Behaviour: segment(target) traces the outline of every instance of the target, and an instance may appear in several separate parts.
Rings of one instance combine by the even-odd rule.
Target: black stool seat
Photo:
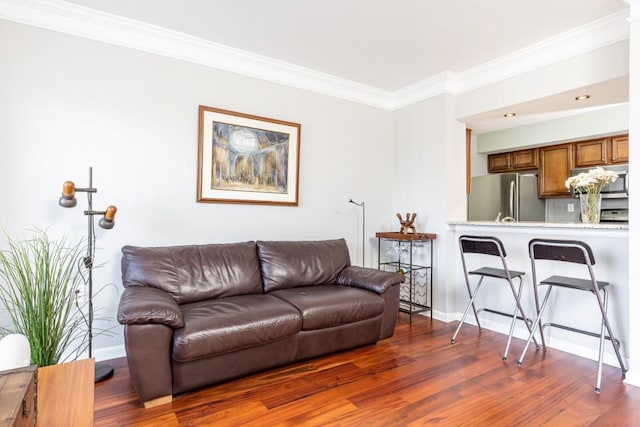
[[[539,285],[545,285],[558,286],[575,289],[593,292],[593,283],[591,280],[575,278],[572,277],[560,276],[555,275],[541,281]],[[599,291],[610,285],[608,282],[596,281],[597,286]]]
[[[507,270],[489,267],[483,267],[469,272],[468,275],[478,275],[497,278],[503,279],[514,278],[519,277],[525,275],[525,272],[511,270]]]

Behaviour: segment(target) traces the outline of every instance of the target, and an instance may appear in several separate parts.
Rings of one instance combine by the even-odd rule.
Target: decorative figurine
[[[401,214],[397,212],[397,216],[400,222],[401,226],[400,233],[405,234],[410,234],[408,233],[416,234],[416,228],[413,224],[415,220],[417,214],[415,213],[410,214],[406,212],[406,218],[407,219],[403,220]]]

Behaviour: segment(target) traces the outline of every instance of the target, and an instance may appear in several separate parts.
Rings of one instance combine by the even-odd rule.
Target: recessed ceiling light
[[[578,101],[589,99],[591,95],[585,94],[574,97],[576,98],[574,99]]]
[[[509,113],[504,114],[504,117],[508,118],[515,117],[516,115],[516,113],[511,112]]]

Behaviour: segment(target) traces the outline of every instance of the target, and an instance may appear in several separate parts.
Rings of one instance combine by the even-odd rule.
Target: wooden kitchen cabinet
[[[598,139],[578,142],[574,143],[575,153],[575,168],[604,165],[608,163],[608,138]]]
[[[488,173],[509,172],[525,170],[537,169],[538,165],[538,149],[534,148],[535,149],[518,150],[518,151],[494,154],[488,155]]]
[[[573,169],[573,150],[574,144],[570,143],[539,148],[539,162],[538,189],[539,197],[570,197],[570,190],[566,188],[565,183],[571,174],[571,169]]]
[[[627,135],[623,135],[611,137],[610,142],[610,162],[613,164],[624,163],[628,163],[629,159],[628,152],[628,133]]]
[[[511,161],[511,166],[513,170],[519,170],[538,169],[538,148],[529,149],[512,152]]]
[[[511,171],[511,152],[506,153],[490,154],[488,157],[488,163],[487,167],[489,173],[506,172]]]
[[[628,134],[593,140],[574,142],[575,154],[575,168],[602,166],[612,164],[628,163],[629,159],[628,154]]]
[[[588,168],[616,164],[625,164],[629,162],[628,149],[628,134],[615,136],[515,151],[488,155],[487,169],[489,173],[527,171],[538,170],[538,193],[540,198],[570,197],[571,193],[565,186],[566,179],[570,176],[572,168]]]

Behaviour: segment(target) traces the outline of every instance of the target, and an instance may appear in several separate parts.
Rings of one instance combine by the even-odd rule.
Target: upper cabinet
[[[539,162],[538,185],[538,191],[539,197],[570,197],[570,190],[566,188],[565,184],[566,180],[571,174],[571,169],[573,169],[573,144],[569,143],[539,148]]]
[[[502,172],[506,172],[511,170],[511,152],[504,153],[492,154],[488,156],[488,163],[487,167],[489,173]]]
[[[575,168],[587,168],[615,164],[628,163],[628,134],[536,148],[488,155],[488,173],[511,172],[530,170],[538,170],[538,192],[540,198],[561,197],[570,197],[570,192],[565,186],[565,180],[571,176],[571,170]]]
[[[488,171],[489,173],[518,171],[536,169],[538,168],[538,149],[534,148],[512,152],[494,154],[488,155]]]
[[[588,167],[606,164],[608,161],[608,153],[607,138],[593,140],[576,142],[575,145],[575,167]]]
[[[621,135],[621,136],[610,137],[610,160],[612,164],[623,163],[628,163],[629,159],[628,152],[628,135]]]
[[[610,137],[592,140],[575,142],[575,167],[590,167],[622,163],[628,163],[628,135],[620,135],[618,136]]]
[[[538,148],[522,150],[512,152],[512,169],[517,170],[536,169],[538,166]]]

